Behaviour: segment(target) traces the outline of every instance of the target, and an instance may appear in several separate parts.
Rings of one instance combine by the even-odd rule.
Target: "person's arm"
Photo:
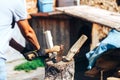
[[[24,55],[24,56],[27,60],[32,60],[34,58],[38,55],[39,56],[43,56],[47,54],[48,53],[55,52],[59,52],[60,50],[60,46],[57,46],[57,45],[52,48],[48,49],[42,49],[40,46],[35,33],[34,31],[29,24],[27,20],[21,20],[17,22],[18,26],[19,27],[21,32],[26,40],[32,44],[35,48],[35,51],[39,52],[38,53],[34,55],[34,53],[31,57],[30,55],[30,59],[29,58],[29,53],[26,53],[33,50],[29,50],[25,47],[24,47],[18,43],[12,38],[10,41],[10,44],[9,45]]]
[[[25,38],[27,40],[31,43],[32,43],[36,50],[39,50],[40,48],[40,46],[35,33],[34,31],[29,24],[27,20],[21,20],[17,22],[18,26],[20,29],[20,30]],[[45,49],[45,53],[56,52],[60,51],[60,46],[56,46],[58,45],[54,46],[54,47],[49,49]]]
[[[39,56],[40,56],[40,53],[37,53],[36,49],[35,51],[34,50],[33,51],[26,48],[26,47],[23,46],[15,40],[13,38],[10,40],[9,44],[11,47],[20,52],[21,54],[23,54],[24,57],[25,57],[25,59],[26,59],[30,61]],[[54,46],[53,48],[50,49],[43,49],[44,50],[44,55],[46,55],[47,53],[56,52],[60,51],[60,46]],[[37,56],[37,55],[39,55]],[[36,51],[36,52],[35,52]]]
[[[29,24],[27,19],[23,20],[21,20],[17,22],[19,28],[25,39],[29,42],[34,46],[36,50],[39,50],[40,48],[40,46],[35,33],[34,31]]]
[[[12,38],[9,43],[10,46],[16,50],[20,52],[22,52],[23,51],[25,47],[23,46],[15,40]],[[54,45],[56,46],[52,46],[54,47],[49,49],[43,49],[45,50],[45,54],[46,54],[54,52],[59,52],[60,50],[60,46]],[[32,51],[29,49],[29,50],[27,49],[28,51]]]

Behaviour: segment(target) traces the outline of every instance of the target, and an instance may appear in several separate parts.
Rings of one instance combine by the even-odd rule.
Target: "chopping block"
[[[75,54],[79,52],[80,50],[80,49],[84,43],[87,39],[87,36],[83,35],[74,43],[74,44],[70,49],[67,54],[66,56],[62,56],[61,54],[63,53],[63,49],[62,47],[59,53],[58,51],[56,58],[55,57],[56,61],[55,63],[53,60],[53,59],[46,60],[45,63],[45,80],[74,80],[75,66],[74,58],[73,58]]]

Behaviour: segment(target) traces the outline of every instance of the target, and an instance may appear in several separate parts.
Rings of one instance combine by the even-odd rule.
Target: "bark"
[[[68,61],[70,62],[65,62],[61,61],[57,63],[53,63],[52,60],[50,61],[46,61],[45,74],[45,80],[74,80],[74,60]]]

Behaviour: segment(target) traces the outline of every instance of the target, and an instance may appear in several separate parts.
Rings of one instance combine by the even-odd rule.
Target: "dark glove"
[[[45,56],[46,54],[45,53],[45,49],[41,48],[38,50],[37,51],[38,56]]]
[[[26,59],[29,61],[31,61],[39,56],[38,55],[38,54],[36,50],[35,51],[31,51],[24,53],[23,54],[23,55],[25,58]]]
[[[34,51],[32,51],[28,49],[25,47],[20,53],[23,55],[26,60],[30,61],[34,59],[38,56],[36,50]]]
[[[40,56],[44,56],[45,54],[45,50],[41,48],[39,49],[41,50],[37,50],[31,51],[25,48],[24,48],[22,52],[21,52],[25,58],[26,59],[29,61],[30,61]]]

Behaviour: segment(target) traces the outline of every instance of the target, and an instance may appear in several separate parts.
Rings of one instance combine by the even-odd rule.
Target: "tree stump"
[[[75,68],[74,64],[75,66],[74,62],[74,58],[73,60],[74,55],[78,52],[81,47],[87,39],[87,36],[86,35],[82,35],[74,44],[70,49],[67,54],[66,56],[61,55],[63,54],[63,45],[60,46],[60,50],[55,57],[56,58],[51,59],[53,58],[48,58],[50,59],[46,60],[45,73],[45,80],[74,80],[74,75],[75,69],[73,68]]]
[[[45,72],[45,80],[74,80],[74,69],[75,71],[74,66],[74,59],[70,60],[72,61],[66,62],[61,61],[56,63],[55,64],[52,60],[50,61],[46,61]]]

